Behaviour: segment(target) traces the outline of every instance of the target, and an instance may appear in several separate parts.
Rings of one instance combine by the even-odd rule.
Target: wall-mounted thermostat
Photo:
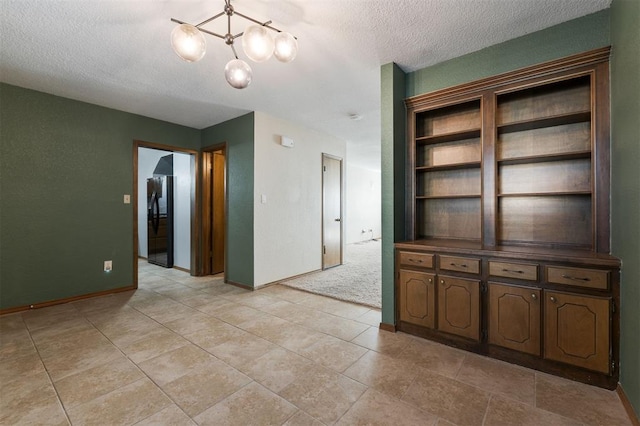
[[[294,147],[294,143],[293,139],[289,138],[285,136],[281,136],[281,145],[287,147]]]

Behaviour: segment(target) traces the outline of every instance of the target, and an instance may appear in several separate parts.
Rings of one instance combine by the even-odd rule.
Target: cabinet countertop
[[[403,241],[394,243],[396,249],[419,251],[431,251],[441,253],[450,253],[480,256],[491,256],[521,260],[541,261],[574,263],[615,268],[619,268],[621,264],[620,259],[605,253],[597,253],[585,250],[579,250],[524,246],[487,246],[478,242],[442,239],[420,239],[422,240]]]

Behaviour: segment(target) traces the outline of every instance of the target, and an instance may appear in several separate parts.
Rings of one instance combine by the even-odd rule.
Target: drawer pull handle
[[[466,264],[462,264],[450,263],[450,266],[459,267],[467,268],[468,266]]]
[[[579,277],[575,277],[563,274],[562,277],[562,278],[579,281],[583,281],[587,282],[591,280],[587,277],[583,278]]]
[[[421,263],[424,261],[421,259],[417,259],[409,258],[409,261],[415,263]]]
[[[556,303],[557,301],[557,300],[553,295],[552,297],[551,295],[550,300],[552,303]]]
[[[525,272],[521,270],[512,270],[504,268],[501,270],[504,272],[516,273],[518,274],[522,274]]]
[[[531,296],[532,299],[535,300],[537,299],[537,295],[534,293],[532,293]]]

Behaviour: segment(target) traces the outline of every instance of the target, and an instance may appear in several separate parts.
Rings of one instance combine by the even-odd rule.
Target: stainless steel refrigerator
[[[173,237],[174,225],[174,204],[173,200],[174,192],[174,180],[173,176],[157,176],[147,179],[148,232],[148,262],[168,268],[173,267],[174,261],[174,241]]]

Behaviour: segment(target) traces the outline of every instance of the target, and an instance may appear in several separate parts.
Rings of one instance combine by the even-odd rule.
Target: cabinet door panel
[[[540,355],[540,289],[513,286],[494,283],[489,283],[489,343],[535,355]]]
[[[411,271],[401,270],[399,280],[399,299],[400,303],[399,310],[400,320],[427,327],[433,328],[435,321],[435,313],[434,284],[435,276],[432,274]]]
[[[440,286],[438,290],[438,328],[443,331],[479,341],[480,333],[480,303],[479,294],[480,282],[476,280],[465,279],[447,276],[440,276]]]
[[[609,373],[610,332],[610,299],[548,291],[545,295],[545,358],[563,362],[605,373]]]

